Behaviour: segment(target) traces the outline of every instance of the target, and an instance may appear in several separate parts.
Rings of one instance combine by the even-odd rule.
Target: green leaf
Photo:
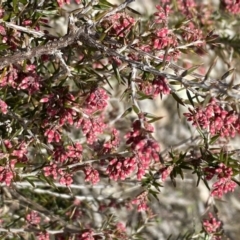
[[[221,78],[221,80],[224,80],[225,79],[235,71],[234,67],[233,69],[231,69],[224,74],[223,75]]]
[[[220,162],[224,162],[224,157],[225,155],[223,149],[221,149],[219,158]]]
[[[24,127],[20,127],[13,135],[11,138],[11,140],[17,136],[21,135],[24,129],[22,128]]]
[[[152,120],[149,120],[148,123],[152,123],[157,121],[163,118],[164,117],[153,117]]]
[[[110,1],[104,0],[100,0],[99,3],[99,5],[104,5],[109,7],[113,7],[114,5],[109,2]]]
[[[189,100],[192,106],[194,107],[194,103],[191,96],[190,92],[187,90],[186,89],[186,93]]]
[[[198,187],[201,179],[200,175],[198,173],[198,177],[196,186]]]
[[[177,29],[181,27],[183,25],[185,25],[190,22],[190,20],[186,20],[182,19],[180,21],[176,23],[175,28]]]
[[[184,175],[182,170],[179,166],[177,169],[178,174],[180,175],[182,179],[184,179]]]
[[[193,166],[192,168],[190,164],[190,166],[181,164],[181,167],[182,169],[191,170],[193,169]]]
[[[139,108],[135,105],[133,103],[132,107],[133,111],[137,114],[139,114],[140,111]]]
[[[211,96],[209,93],[205,98],[203,104],[203,108],[205,108],[209,102],[211,98]]]
[[[142,16],[142,14],[134,9],[128,6],[127,5],[127,9],[131,12],[137,15]]]
[[[121,118],[126,116],[130,113],[132,112],[132,107],[130,107],[122,114]]]
[[[1,141],[2,149],[3,153],[7,153],[8,152],[5,146],[4,141]]]
[[[117,64],[114,60],[112,64],[115,75],[118,82],[120,84],[122,81],[119,71]]]
[[[168,238],[167,239],[167,240],[171,240],[172,236],[172,234],[170,234]]]
[[[181,154],[183,153],[180,153],[179,158],[177,162],[180,163],[184,160],[187,153],[186,151],[185,153]]]
[[[204,177],[203,181],[205,185],[208,189],[210,192],[210,188],[208,184],[208,183]],[[197,186],[198,186],[198,185],[197,184]]]
[[[151,189],[149,189],[149,192],[158,202],[159,200],[157,196],[158,192]]]
[[[15,167],[18,168],[22,168],[27,166],[27,164],[19,162],[15,164]]]
[[[221,135],[216,135],[212,137],[209,142],[209,145],[213,144],[217,141],[220,136]]]
[[[3,43],[1,43],[0,46],[0,51],[5,50],[9,48],[9,46]]]
[[[27,177],[23,179],[30,183],[34,188],[35,186],[34,181],[32,180],[28,177]]]
[[[163,118],[164,117],[159,117],[154,115],[150,113],[146,113],[145,117],[149,119],[152,119],[148,121],[148,123],[157,121],[158,120]]]
[[[48,178],[43,174],[42,173],[39,177],[42,181],[46,182],[51,186],[56,189],[57,188],[52,180],[53,179]]]
[[[94,5],[93,9],[96,10],[109,10],[110,7],[111,9],[114,5],[105,0],[100,0],[98,5]],[[103,16],[99,17],[101,18],[108,12],[104,12]]]
[[[19,0],[13,0],[12,2],[13,6],[13,9],[15,13],[17,12],[18,8],[18,4]]]
[[[140,97],[138,97],[138,100],[151,99],[153,99],[152,96],[147,95],[141,91],[139,91],[137,92]]]
[[[218,59],[218,57],[216,57],[213,61],[208,70],[204,78],[204,81],[207,80],[214,66],[215,66]]]
[[[181,75],[181,77],[184,77],[188,75],[194,71],[202,65],[197,65],[195,66],[194,66],[184,71]]]
[[[177,111],[179,119],[181,119],[181,115],[180,110],[179,103],[177,103]]]
[[[179,98],[179,96],[173,92],[171,95],[173,96],[173,97],[177,102],[178,103],[184,106],[185,106],[185,105],[182,100],[183,99]]]

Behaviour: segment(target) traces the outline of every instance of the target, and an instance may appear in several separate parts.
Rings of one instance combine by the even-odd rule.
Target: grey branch
[[[34,48],[30,49],[29,49],[25,52],[21,52],[5,57],[0,58],[0,68],[2,68],[14,63],[22,61],[27,59],[31,59],[35,57],[39,57],[43,55],[55,54],[58,50],[66,47],[72,44],[76,41],[75,36],[75,34],[71,34],[69,35],[65,35],[65,36],[54,41],[49,42],[44,45],[38,46]]]
[[[68,75],[71,76],[70,69],[66,65],[61,55],[60,50],[80,41],[83,45],[87,47],[91,47],[97,49],[104,54],[109,57],[114,57],[121,60],[121,61],[129,64],[131,68],[135,68],[143,71],[152,73],[153,75],[166,77],[166,78],[178,81],[195,94],[199,96],[206,97],[209,93],[212,97],[218,94],[224,94],[238,100],[240,97],[239,91],[233,88],[229,89],[229,85],[219,80],[210,79],[206,80],[199,78],[198,82],[189,80],[184,78],[184,77],[168,73],[164,71],[160,71],[155,68],[138,61],[133,60],[123,54],[117,52],[117,51],[110,48],[102,42],[98,41],[99,35],[92,27],[86,24],[78,28],[73,26],[75,29],[63,37],[55,40],[56,41],[50,41],[43,45],[38,46],[28,50],[24,52],[20,52],[12,55],[0,58],[0,70],[8,65],[28,59],[30,59],[44,55],[55,54],[60,58],[60,61],[67,72]],[[128,0],[115,9],[109,12],[112,13],[118,11],[127,6],[127,5],[134,0]],[[129,45],[128,50],[133,49]],[[175,67],[171,63],[169,67]],[[202,91],[201,93],[200,88]]]

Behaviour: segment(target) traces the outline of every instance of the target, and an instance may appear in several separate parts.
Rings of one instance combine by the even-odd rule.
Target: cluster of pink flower
[[[46,232],[42,232],[38,234],[37,237],[38,240],[50,240],[50,238],[49,233]]]
[[[106,123],[105,125],[103,116],[99,116],[91,118],[80,118],[76,123],[76,127],[81,129],[86,138],[88,144],[93,144],[96,140],[97,142],[97,136],[102,133],[106,127]]]
[[[0,182],[5,182],[5,184],[9,186],[11,183],[15,175],[15,167],[16,163],[22,163],[27,161],[28,160],[27,155],[28,151],[27,150],[26,144],[23,142],[16,142],[13,146],[13,143],[8,140],[4,140],[1,144],[5,146],[5,151],[0,152],[0,155],[1,159],[5,159],[5,164],[4,166],[0,166]]]
[[[209,213],[209,219],[204,220],[203,222],[203,226],[205,230],[208,234],[213,235],[217,233],[221,228],[221,221],[219,221],[214,217],[213,217],[212,213]],[[216,237],[215,235],[216,238],[212,238],[215,239],[217,239],[217,235]]]
[[[231,178],[232,178],[233,172],[231,168],[222,163],[221,163],[216,167],[218,168],[206,168],[204,171],[206,175],[206,179],[208,180],[212,179],[215,174],[217,177],[217,182],[214,183],[212,187],[214,189],[211,191],[211,195],[217,197],[221,198],[225,193],[234,191],[237,185]]]
[[[6,71],[4,76],[3,77],[1,82],[0,83],[0,87],[11,86],[11,87],[16,89],[17,88],[17,84],[16,82],[18,79],[18,70],[14,67],[12,66],[8,68],[8,71]]]
[[[234,137],[236,133],[240,133],[240,120],[238,116],[232,111],[227,111],[225,110],[220,106],[219,105],[215,99],[211,99],[211,101],[209,102],[205,108],[199,107],[198,107],[193,110],[189,109],[189,113],[184,113],[184,114],[187,118],[188,121],[192,121],[193,126],[197,126],[204,130],[208,130],[212,136],[213,135],[220,134],[220,136],[225,137],[230,137],[228,136]]]
[[[137,177],[140,181],[144,175],[146,170],[149,169],[150,163],[151,165],[151,160],[158,161],[159,157],[158,153],[160,149],[159,145],[149,134],[153,132],[153,128],[150,124],[146,122],[145,118],[140,114],[139,117],[141,118],[133,122],[133,130],[125,135],[126,140],[126,144],[130,145],[130,147],[133,151],[133,155],[129,157],[117,157],[109,159],[109,164],[106,171],[110,178],[116,181],[119,179],[124,180],[137,169]]]
[[[87,229],[83,231],[83,233],[77,236],[77,240],[96,240],[93,235],[94,233],[92,229]]]
[[[71,164],[75,162],[79,162],[82,156],[82,152],[83,150],[82,145],[78,142],[77,142],[73,144],[75,145],[69,145],[65,147],[61,146],[55,146],[53,152],[54,152],[53,155],[55,161],[61,163],[67,163],[65,162],[71,163]]]
[[[135,198],[136,199],[131,200],[131,204],[136,205],[137,205],[137,208],[138,212],[145,211],[148,209],[147,202],[147,192],[144,192],[142,193]]]
[[[203,45],[204,41],[203,40],[204,38],[202,30],[201,30],[195,26],[196,25],[192,22],[189,22],[187,26],[184,29],[183,37],[186,42],[191,43],[196,42],[197,40],[196,46],[200,46]]]
[[[1,38],[2,43],[8,45],[9,48],[13,50],[16,50],[20,43],[19,37],[20,35],[21,34],[17,31],[6,31],[5,27],[1,25],[0,26],[0,33],[2,40]],[[3,13],[2,11],[1,13]]]
[[[4,101],[0,99],[0,110],[3,114],[7,114],[8,110],[8,106]]]
[[[161,173],[161,178],[163,182],[165,181],[172,171],[173,170],[173,166],[166,166],[168,167],[164,167],[159,170],[160,175]]]
[[[138,168],[137,176],[138,180],[141,180],[145,173],[145,171],[149,168],[152,159],[155,161],[159,161],[159,156],[158,154],[160,150],[159,144],[150,135],[153,131],[153,127],[148,123],[146,121],[143,116],[138,115],[141,118],[133,122],[133,129],[131,132],[127,133],[125,137],[127,141],[125,142],[130,146],[134,153],[134,159],[136,159],[136,164]],[[132,159],[131,162],[133,162]]]
[[[47,166],[43,168],[44,175],[47,177],[53,177],[54,180],[59,180],[59,183],[63,185],[70,186],[73,181],[73,175],[69,173],[68,173],[64,170],[63,170],[61,166],[60,166],[56,163],[51,162],[50,165]]]
[[[60,142],[61,138],[61,134],[60,133],[56,127],[52,128],[47,128],[44,133],[44,136],[47,137],[47,142],[49,143],[54,142],[58,142],[56,143]]]
[[[91,166],[90,165],[86,165],[84,168],[85,180],[87,182],[92,182],[90,183],[95,184],[99,182],[100,180],[99,176],[99,172]]]
[[[1,8],[0,9],[0,18],[3,18],[5,10]]]
[[[240,0],[221,0],[221,1],[223,5],[226,10],[233,14],[239,14],[240,12]]]
[[[175,48],[178,44],[176,36],[172,33],[172,31],[167,28],[162,28],[157,30],[152,40],[152,44],[151,44],[153,49],[158,50],[162,50],[168,47],[170,47]]]
[[[76,112],[70,107],[74,106],[75,97],[70,93],[69,94],[68,88],[65,87],[56,89],[55,93],[53,93],[44,97],[39,101],[44,104],[44,106],[46,109],[47,118],[45,120],[45,125],[48,125],[49,122],[53,122],[58,119],[59,121],[59,125],[61,126],[65,124],[65,123],[68,124],[73,125],[74,122],[73,119],[76,114]]]
[[[135,19],[131,17],[125,13],[116,13],[102,22],[102,27],[109,32],[110,35],[119,36],[119,37],[123,37],[128,33],[131,28],[135,23]]]
[[[81,128],[83,133],[86,137],[87,141],[88,144],[92,144],[97,140],[97,136],[102,133],[105,130],[106,126],[103,115],[101,115],[93,116],[94,113],[98,111],[103,111],[106,107],[108,103],[108,98],[109,98],[105,90],[100,88],[96,88],[89,93],[85,100],[85,103],[83,109],[84,115],[87,115],[78,119],[75,123],[77,128]]]
[[[44,136],[48,138],[47,139],[48,143],[55,142],[60,142],[61,138],[61,127],[65,124],[73,125],[75,116],[77,115],[75,110],[71,108],[76,105],[75,104],[74,102],[75,98],[72,94],[68,92],[68,88],[63,87],[65,88],[60,88],[56,90],[56,92],[44,97],[40,100],[41,104],[42,102],[46,111],[46,115],[47,115],[43,122],[42,127],[43,129],[44,127]],[[53,122],[54,123],[55,123],[54,127],[52,127]],[[56,121],[58,121],[57,125]]]
[[[178,8],[182,14],[184,14],[186,17],[191,18],[193,17],[193,15],[192,11],[194,11],[196,7],[196,4],[194,0],[177,0],[178,6]]]
[[[41,84],[41,78],[37,73],[35,65],[29,65],[26,66],[24,71],[21,71],[14,67],[11,67],[5,72],[0,84],[0,87],[10,86],[18,90],[25,90],[31,95],[35,93],[40,90]]]
[[[178,45],[177,37],[175,35],[172,30],[171,30],[167,28],[161,28],[163,29],[158,29],[154,32],[156,32],[152,37],[150,45],[152,50],[150,51],[154,51],[157,50],[157,57],[161,59],[164,59],[164,57],[166,61],[170,61],[172,60],[176,61],[180,55],[180,51],[177,49],[176,48]],[[166,53],[166,49],[170,49],[170,51]]]
[[[136,168],[136,166],[137,162],[135,157],[118,157],[120,158],[115,158],[110,160],[106,172],[109,176],[111,180],[112,179],[116,181],[119,179],[122,180],[126,179],[131,173],[133,173]]]
[[[151,83],[147,81],[139,81],[138,84],[140,90],[145,94],[155,98],[159,96],[159,94],[162,95],[162,94],[166,95],[170,94],[170,90],[167,84],[167,80],[166,78],[161,76],[158,76],[154,78],[154,79]]]
[[[91,91],[88,95],[85,100],[84,111],[87,114],[91,114],[97,111],[100,111],[105,109],[108,103],[108,101],[109,97],[107,93],[104,89],[100,88],[95,88],[95,89]]]
[[[119,222],[119,223],[112,225],[112,229],[106,230],[106,238],[109,239],[117,239],[126,240],[130,238],[128,237],[126,232],[126,228],[124,224]]]
[[[72,183],[73,179],[72,180],[73,175],[67,172],[63,167],[67,164],[71,164],[78,163],[80,160],[82,156],[82,146],[80,143],[76,142],[75,144],[66,146],[67,147],[59,146],[55,146],[53,152],[53,159],[51,163],[47,166],[43,168],[45,176],[49,176],[54,177],[52,178],[56,180],[59,179],[59,182],[64,185],[69,185]]]
[[[40,223],[41,219],[41,218],[38,212],[34,211],[31,211],[30,213],[26,215],[26,219],[28,223],[32,225],[36,225]]]
[[[170,6],[168,5],[164,5],[166,6],[162,7],[159,5],[156,6],[156,7],[158,11],[159,12],[157,12],[153,15],[155,15],[155,22],[158,23],[162,23],[166,26],[167,26],[169,11],[170,13]]]
[[[119,133],[117,129],[113,128],[112,127],[111,138],[111,139],[104,142],[104,143],[102,147],[102,152],[103,154],[107,154],[115,150],[116,150],[116,149],[119,145]]]
[[[16,160],[10,160],[5,164],[4,168],[3,166],[0,166],[0,182],[5,182],[5,183],[8,187],[11,183],[14,177],[14,169],[16,162]]]

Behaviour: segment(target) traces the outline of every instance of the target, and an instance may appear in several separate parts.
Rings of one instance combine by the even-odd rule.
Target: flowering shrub
[[[230,231],[218,200],[228,204],[230,195],[238,191],[239,150],[236,146],[240,130],[238,68],[240,38],[237,34],[240,8],[239,1],[220,0],[218,4],[207,4],[193,0],[159,0],[152,14],[148,15],[137,11],[131,0],[115,5],[106,0],[82,1],[2,1],[0,12],[0,166],[1,202],[0,213],[0,239],[73,239],[86,240],[109,239],[168,239],[171,232],[176,239],[226,239]],[[200,219],[194,228],[186,228],[189,224],[183,215],[175,213],[174,205],[182,204],[189,205],[184,195],[179,194],[180,179],[194,182],[199,188],[207,191],[207,198],[198,202],[199,216],[208,213],[208,219]],[[60,19],[64,12],[68,25],[66,34],[60,37],[58,31],[52,27],[55,20]],[[166,230],[172,219],[178,218],[178,225]],[[221,64],[223,70],[213,73],[217,62]],[[187,197],[194,190],[189,191],[184,181]],[[154,112],[150,109],[160,103]],[[168,199],[164,201],[164,194],[168,195]],[[202,223],[202,229],[196,227]]]

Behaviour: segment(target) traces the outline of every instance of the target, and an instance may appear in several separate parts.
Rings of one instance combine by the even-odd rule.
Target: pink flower
[[[99,175],[98,171],[94,169],[90,166],[85,166],[84,170],[85,176],[85,181],[88,182],[92,182],[90,183],[95,184],[99,182],[100,181],[99,176]]]
[[[42,232],[38,234],[37,237],[38,240],[50,240],[49,234],[46,232]]]
[[[90,93],[85,100],[85,107],[84,111],[88,114],[92,114],[93,112],[98,111],[104,110],[107,105],[108,98],[109,98],[105,90],[100,88],[97,88],[90,92]]]
[[[158,11],[159,12],[157,12],[154,14],[156,19],[155,20],[156,23],[162,23],[166,24],[168,20],[168,15],[170,11],[170,9],[169,5],[164,6],[166,7],[160,7],[162,6],[158,5],[156,7]]]
[[[137,205],[137,208],[138,212],[145,211],[148,209],[147,202],[147,192],[144,192],[142,193],[135,198],[131,201],[132,204]]]
[[[107,168],[106,172],[109,176],[111,180],[112,179],[116,181],[119,179],[122,180],[126,179],[131,173],[133,173],[137,166],[137,162],[135,157],[129,157],[123,158],[123,157],[121,158],[115,158],[111,160],[110,159],[109,165]]]
[[[209,167],[205,169],[206,179],[208,180],[212,179],[214,175],[217,175],[217,181],[213,184],[211,194],[212,196],[221,198],[222,196],[228,192],[233,192],[235,189],[237,185],[231,178],[232,178],[233,173],[232,168],[226,166],[225,164],[221,163],[215,168],[211,168]]]
[[[191,18],[193,17],[193,11],[195,10],[196,6],[196,4],[194,0],[177,0],[179,10],[183,13],[186,17]]]
[[[110,35],[115,35],[120,37],[124,37],[135,23],[135,19],[129,16],[125,13],[117,13],[107,19],[102,23],[103,28],[107,30],[107,28]]]
[[[34,211],[31,211],[28,215],[27,213],[26,220],[31,224],[36,225],[40,223],[41,219],[41,218],[38,212]]]
[[[8,106],[4,101],[0,99],[0,110],[3,114],[7,114],[8,110],[8,108],[7,110]]]
[[[102,133],[106,127],[106,125],[103,121],[103,117],[101,116],[91,119],[89,118],[80,118],[76,123],[76,127],[81,129],[84,135],[86,136],[88,145],[89,144],[93,144],[97,139],[97,136]]]
[[[227,10],[229,12],[233,14],[237,14],[240,13],[240,0],[221,0],[221,2],[223,6],[223,8]]]
[[[189,113],[184,113],[184,114],[187,118],[188,121],[192,121],[193,126],[198,126],[202,129],[208,129],[208,130],[212,136],[213,135],[219,134],[223,137],[227,137],[229,136],[234,138],[235,134],[240,132],[240,120],[238,116],[232,111],[227,111],[222,108],[216,101],[215,99],[212,99],[208,105],[204,108],[200,107],[198,107],[193,110],[189,109]]]
[[[137,165],[138,169],[137,176],[138,180],[142,179],[143,175],[144,177],[145,172],[150,166],[152,160],[157,161],[159,161],[159,156],[158,154],[160,150],[160,147],[158,143],[150,136],[149,137],[149,133],[153,132],[153,127],[148,123],[147,123],[141,115],[139,120],[134,121],[133,126],[133,130],[125,135],[125,137],[127,141],[126,142],[132,149],[134,153],[134,159],[137,161]]]
[[[209,213],[209,219],[204,220],[203,222],[203,226],[205,230],[208,234],[212,234],[217,233],[218,229],[219,230],[221,226],[221,221],[219,221],[215,218],[213,217],[212,213]]]

